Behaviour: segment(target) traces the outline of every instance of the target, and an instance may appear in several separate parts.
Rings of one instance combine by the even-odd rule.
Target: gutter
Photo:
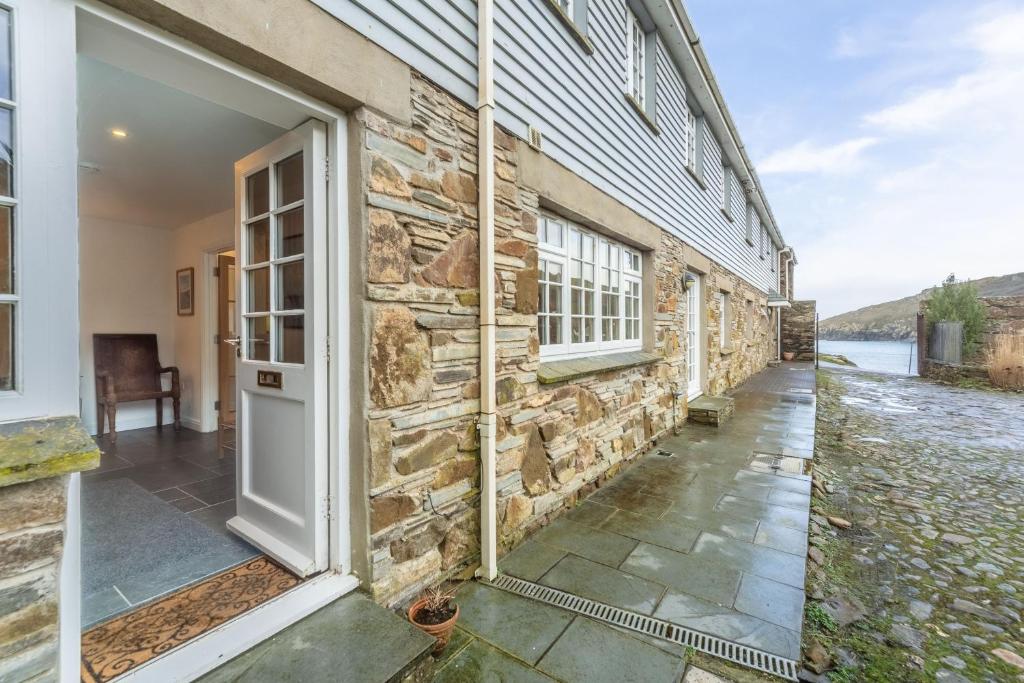
[[[497,576],[496,489],[496,369],[495,330],[494,191],[495,175],[494,152],[493,9],[493,0],[478,0],[478,104],[478,163],[479,265],[480,411],[478,424],[481,466],[481,564],[476,573],[481,578],[492,580]]]

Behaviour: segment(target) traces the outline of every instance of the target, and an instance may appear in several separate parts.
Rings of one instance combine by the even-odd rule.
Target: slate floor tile
[[[685,661],[617,630],[583,617],[577,617],[537,666],[540,670],[560,680],[573,681],[620,683],[659,681],[676,681],[680,679],[685,667]]]
[[[236,479],[234,473],[222,475],[213,475],[209,478],[204,480],[179,486],[184,492],[200,500],[207,505],[213,505],[227,501],[235,497],[236,489]]]
[[[764,620],[707,602],[686,594],[670,589],[662,600],[654,616],[698,631],[763,650],[770,653],[797,660],[800,655],[800,637],[799,633]]]
[[[523,543],[499,561],[499,570],[503,573],[529,581],[536,581],[560,560],[566,556],[566,551],[530,540]]]
[[[656,520],[651,518],[621,510],[605,521],[601,528],[624,536],[684,553],[690,550],[700,533],[698,529],[677,524],[660,519]]]
[[[754,543],[792,554],[802,558],[806,556],[807,550],[807,533],[803,531],[773,524],[761,523],[754,538]]]
[[[659,517],[672,506],[673,500],[649,494],[639,489],[632,489],[624,487],[610,487],[600,491],[594,498],[595,502],[655,518]]]
[[[571,613],[474,582],[467,582],[456,596],[460,609],[459,625],[474,635],[528,663],[535,664],[562,633],[572,619]]]
[[[568,551],[586,558],[615,568],[626,558],[636,545],[635,540],[609,532],[577,524],[564,519],[559,519],[538,532],[534,538],[538,542]]]
[[[600,527],[602,523],[616,512],[615,507],[587,500],[568,512],[565,517],[569,520],[576,523],[596,528]]]
[[[722,511],[726,511],[731,515],[744,516],[765,522],[802,530],[806,530],[808,523],[808,511],[763,503],[759,503],[732,496],[724,496],[715,509]]]
[[[541,578],[540,583],[579,596],[633,611],[648,614],[652,613],[665,590],[664,586],[574,555],[567,555]]]
[[[436,673],[433,679],[434,683],[465,683],[471,681],[482,681],[499,683],[551,683],[552,679],[536,670],[528,667],[484,642],[474,639]]]
[[[735,609],[747,614],[798,632],[802,625],[804,602],[804,594],[803,590],[751,574],[744,574],[736,598]]]
[[[727,606],[732,605],[740,579],[740,572],[716,561],[710,562],[705,558],[679,553],[656,546],[641,543],[620,567],[621,570],[677,589],[708,601]]]
[[[771,579],[798,588],[804,587],[804,576],[806,563],[804,557],[798,556],[771,548],[741,541],[705,532],[700,537],[691,552],[693,556],[707,558],[709,562],[717,562],[723,566],[739,569],[744,572]]]
[[[663,516],[662,520],[693,528],[698,528],[729,536],[738,540],[752,541],[758,527],[758,520],[754,519],[736,517],[726,512],[718,512],[711,510],[700,513],[691,513],[680,510],[671,510]]]
[[[771,504],[792,507],[799,510],[807,510],[810,506],[810,496],[802,493],[780,489],[773,489],[768,497],[767,502]]]

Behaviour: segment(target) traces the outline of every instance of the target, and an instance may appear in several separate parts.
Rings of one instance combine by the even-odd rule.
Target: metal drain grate
[[[773,474],[804,474],[805,464],[804,459],[790,456],[784,456],[779,454],[761,453],[755,452],[753,457],[749,464],[749,468],[755,471]]]
[[[659,619],[629,611],[552,588],[499,573],[492,583],[494,587],[586,616],[590,618],[681,645],[709,655],[793,681],[797,681],[797,665],[795,661],[732,642]]]

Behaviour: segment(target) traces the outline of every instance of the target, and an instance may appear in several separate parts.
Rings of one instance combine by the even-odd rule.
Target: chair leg
[[[177,395],[172,397],[173,416],[174,420],[173,424],[175,431],[180,431],[181,427],[180,404],[180,399]]]
[[[155,400],[156,404],[156,425],[158,429],[162,429],[163,423],[163,399],[159,398]]]
[[[96,407],[97,431],[97,437],[100,438],[104,436],[105,422],[105,408],[102,403],[97,402]]]
[[[117,438],[116,427],[116,404],[110,404],[106,406],[106,415],[109,428],[110,438],[111,443],[116,443]]]

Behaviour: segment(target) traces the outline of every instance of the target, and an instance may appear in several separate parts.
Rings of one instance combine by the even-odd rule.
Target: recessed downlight
[[[125,129],[116,127],[110,129],[110,135],[116,139],[124,139],[129,137],[129,133]]]

